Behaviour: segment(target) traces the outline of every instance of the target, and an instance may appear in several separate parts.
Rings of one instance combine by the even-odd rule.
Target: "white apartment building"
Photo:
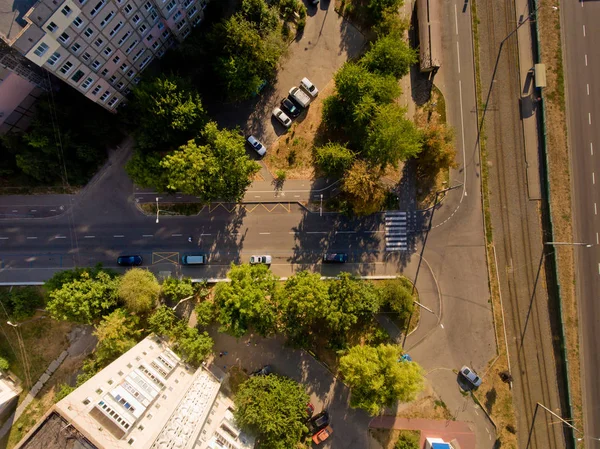
[[[0,37],[10,46],[38,66],[50,72],[80,92],[91,100],[114,112],[135,83],[139,82],[139,74],[155,58],[160,58],[171,45],[186,38],[203,19],[203,11],[208,0],[0,0],[2,10],[11,12],[0,14]]]
[[[254,439],[244,433],[234,424],[231,400],[219,392],[221,381],[210,371],[203,367],[195,370],[183,363],[162,340],[156,337],[148,337],[55,405],[15,449],[46,449],[76,447],[90,449],[248,449],[254,448]],[[73,447],[73,441],[79,442]]]

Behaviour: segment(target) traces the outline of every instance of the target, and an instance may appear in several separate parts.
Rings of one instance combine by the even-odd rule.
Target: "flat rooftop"
[[[58,413],[53,410],[46,418],[41,425],[36,428],[34,432],[20,447],[23,449],[98,449],[94,445],[81,434],[77,429],[72,426]]]
[[[36,4],[38,0],[0,0],[0,35],[6,42],[12,42],[27,24],[24,18],[25,14]]]

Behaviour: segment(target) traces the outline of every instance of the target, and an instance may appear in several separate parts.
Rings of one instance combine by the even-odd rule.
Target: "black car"
[[[312,417],[308,422],[308,427],[311,433],[315,434],[319,431],[328,426],[330,420],[328,412],[325,410],[320,413]]]
[[[266,376],[272,373],[272,369],[270,365],[266,365],[261,368],[251,373],[251,376]]]
[[[141,256],[137,255],[133,255],[129,256],[119,256],[117,260],[117,264],[120,266],[140,266],[143,262],[143,260]]]
[[[323,263],[346,263],[348,259],[348,255],[345,253],[328,253],[324,254],[322,259]]]
[[[295,118],[299,116],[301,112],[301,109],[294,103],[288,98],[284,98],[281,102],[282,109],[287,113],[290,117]]]

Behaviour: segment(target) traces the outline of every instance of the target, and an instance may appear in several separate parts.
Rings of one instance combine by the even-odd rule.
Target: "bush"
[[[12,318],[16,320],[21,320],[33,316],[36,308],[42,307],[44,303],[43,296],[37,288],[33,287],[17,287],[10,291],[2,291],[0,294],[0,301]]]
[[[0,371],[5,371],[9,369],[10,365],[10,364],[5,358],[1,357],[0,358]]]
[[[420,436],[418,431],[409,431],[403,430],[400,434],[398,439],[393,449],[420,449],[419,442],[420,444]]]
[[[330,142],[323,146],[315,148],[315,160],[317,164],[326,174],[334,176],[340,176],[351,167],[355,157],[354,153],[345,146],[338,143]]]
[[[282,169],[279,169],[275,171],[276,180],[281,182],[286,180],[287,176],[287,172],[286,171]]]

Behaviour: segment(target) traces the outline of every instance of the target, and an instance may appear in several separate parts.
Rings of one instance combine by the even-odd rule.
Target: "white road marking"
[[[588,121],[591,126],[591,113],[588,113]]]
[[[57,209],[52,209],[49,211],[55,212],[56,210]]]
[[[590,147],[591,155],[594,155],[593,148],[593,144],[594,143],[590,142]]]
[[[307,232],[307,234],[327,234],[327,232],[325,231],[311,231]]]
[[[455,15],[455,23],[456,35],[458,35],[459,34],[458,29],[457,10],[457,6],[455,3],[454,7]]]
[[[144,235],[141,237],[153,237],[153,235]]]
[[[125,236],[123,235],[113,235],[114,238],[122,238]]]
[[[209,236],[212,234],[210,233],[202,233],[199,235],[204,236]]]
[[[382,230],[377,230],[379,231],[363,231],[363,233],[383,233],[386,231]]]
[[[583,35],[585,38],[586,34],[586,28],[584,24],[583,26]]]
[[[37,212],[37,210],[30,210],[30,212]]]
[[[57,235],[56,237],[55,235],[55,239],[64,239],[67,237],[65,236],[61,236]]]
[[[595,184],[595,174],[593,171],[592,176],[593,184]]]
[[[440,323],[440,326],[443,330],[444,326],[444,325]]]
[[[0,237],[0,240],[7,240],[10,238],[8,237]]]
[[[600,234],[596,233],[596,240],[597,244],[600,244],[599,235]]]
[[[263,235],[269,235],[272,233],[268,232],[261,232],[258,234]]]
[[[257,198],[260,198],[260,195],[256,195],[253,197]]]
[[[599,271],[599,275],[600,273],[600,262],[598,265]]]
[[[589,83],[585,86],[587,86],[587,94],[589,97],[590,93]]]
[[[12,210],[12,212],[18,212],[18,210]]]
[[[594,207],[595,215],[597,215],[597,205],[598,204],[594,203]]]
[[[83,237],[87,239],[88,238],[95,238],[95,236],[92,236],[88,235]]]
[[[585,65],[588,66],[588,61],[587,54],[585,54]]]
[[[172,237],[180,237],[183,235],[181,234],[172,234]]]
[[[33,236],[29,236],[31,237],[26,237],[26,239],[36,239],[39,237]]]
[[[337,231],[334,233],[339,234],[337,233],[342,234],[350,234],[358,232],[356,231]]]
[[[457,56],[458,70],[459,75],[460,73],[460,54],[459,47],[459,43],[457,40],[456,44],[457,48]]]
[[[297,233],[297,232],[290,231],[292,232],[288,232],[288,234],[293,235]]]
[[[462,89],[462,83],[459,79],[459,94],[460,106],[461,126],[462,142],[463,164],[463,192],[465,195],[462,195],[459,204],[462,203],[464,196],[466,196],[466,187],[467,182],[466,175],[467,170],[465,169],[466,161],[465,139],[464,122],[463,104]]]
[[[298,198],[299,197],[301,196],[299,195],[294,195],[294,197]]]

